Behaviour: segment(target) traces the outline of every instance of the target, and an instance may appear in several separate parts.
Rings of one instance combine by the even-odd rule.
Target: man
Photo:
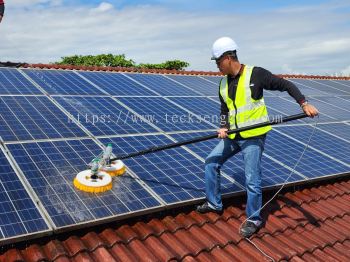
[[[249,237],[257,231],[261,225],[262,221],[260,214],[262,203],[261,172],[261,161],[266,135],[271,130],[271,126],[263,127],[234,134],[227,135],[228,128],[233,129],[268,121],[268,116],[263,96],[263,89],[272,90],[287,91],[299,104],[301,108],[308,116],[313,117],[318,114],[317,109],[309,103],[294,84],[284,79],[278,77],[263,68],[249,66],[239,63],[237,55],[237,45],[230,37],[222,37],[214,42],[212,50],[213,55],[212,60],[215,60],[220,72],[225,75],[220,82],[219,93],[221,104],[221,123],[218,132],[218,137],[222,139],[206,159],[205,164],[206,194],[206,202],[197,207],[197,211],[202,213],[211,212],[215,212],[221,215],[223,208],[221,199],[220,184],[220,170],[225,161],[237,153],[242,152],[245,165],[245,172],[247,196],[246,214],[248,219],[241,228],[240,234],[244,237]]]
[[[1,24],[2,19],[3,18],[5,9],[4,0],[0,0],[0,22]]]

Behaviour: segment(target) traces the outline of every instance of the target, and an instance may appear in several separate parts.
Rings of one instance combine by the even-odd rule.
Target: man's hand
[[[218,138],[219,138],[223,139],[227,137],[227,133],[228,129],[226,128],[221,128],[217,131],[218,133]]]
[[[318,112],[317,108],[312,105],[308,103],[302,106],[302,108],[303,112],[310,117],[312,117],[312,118],[318,115],[319,112]]]

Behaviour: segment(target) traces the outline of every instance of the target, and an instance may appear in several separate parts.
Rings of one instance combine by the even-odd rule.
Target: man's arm
[[[308,116],[313,117],[318,114],[318,110],[314,106],[307,102],[304,95],[300,91],[298,87],[292,82],[274,75],[266,69],[260,67],[256,67],[255,71],[257,79],[262,79],[262,85],[263,89],[280,91],[282,92],[287,91],[290,96],[294,98],[296,102],[300,105],[302,109]],[[255,95],[253,91],[252,96],[262,96],[262,90],[256,90]]]

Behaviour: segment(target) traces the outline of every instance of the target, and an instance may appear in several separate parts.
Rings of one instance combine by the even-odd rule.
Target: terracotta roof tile
[[[257,245],[260,249],[276,261],[350,261],[350,179],[346,180],[283,194],[271,202],[263,212],[266,219],[264,227],[250,239],[251,243],[241,237],[238,232],[240,225],[245,219],[244,206],[232,204],[225,208],[222,216],[213,213],[205,214],[200,214],[194,211],[188,212],[182,212],[174,216],[156,217],[148,221],[139,221],[133,224],[125,223],[114,228],[109,225],[99,231],[93,229],[79,236],[73,233],[63,240],[59,240],[52,236],[46,244],[31,243],[27,248],[11,248],[0,256],[0,261],[119,261],[260,261],[269,261],[253,244]]]
[[[67,253],[66,249],[64,247],[60,241],[56,240],[52,240],[43,247],[43,248],[48,259],[53,261],[59,259],[57,258],[61,258],[66,257]]]

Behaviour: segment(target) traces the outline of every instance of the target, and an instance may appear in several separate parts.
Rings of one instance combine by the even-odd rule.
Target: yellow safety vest
[[[239,79],[236,92],[235,101],[230,98],[228,94],[228,85],[227,76],[223,77],[220,83],[220,94],[227,106],[229,111],[229,115],[228,116],[231,129],[244,127],[268,121],[268,114],[266,106],[263,97],[258,100],[254,100],[251,96],[250,80],[253,69],[253,66],[245,66],[242,74]],[[241,132],[240,133],[241,137],[246,138],[257,136],[264,134],[271,130],[271,126],[267,126],[258,128]],[[228,137],[233,140],[236,134],[230,134]]]

